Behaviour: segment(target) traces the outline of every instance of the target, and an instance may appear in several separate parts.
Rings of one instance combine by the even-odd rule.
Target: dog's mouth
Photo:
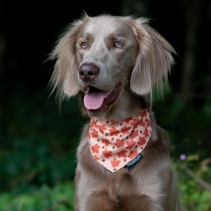
[[[122,84],[120,83],[118,83],[114,88],[108,91],[104,91],[99,89],[92,86],[88,86],[85,92],[84,101],[84,105],[87,110],[98,111],[107,109],[108,107],[114,103],[122,89]]]

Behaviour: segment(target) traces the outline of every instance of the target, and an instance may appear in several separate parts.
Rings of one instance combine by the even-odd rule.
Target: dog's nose
[[[82,64],[79,68],[79,75],[82,81],[86,81],[87,82],[92,80],[97,76],[99,72],[99,68],[96,66],[92,64]]]

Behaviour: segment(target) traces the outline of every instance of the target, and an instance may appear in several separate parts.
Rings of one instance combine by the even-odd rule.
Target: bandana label
[[[143,155],[141,153],[130,162],[124,167],[127,167],[129,169],[133,166],[143,158]]]
[[[141,153],[147,144],[152,132],[148,110],[144,109],[138,117],[124,119],[123,122],[117,122],[113,120],[101,120],[93,118],[90,122],[89,135],[89,144],[90,150],[93,156],[99,163],[112,172],[114,172],[122,168],[128,164],[132,161]]]

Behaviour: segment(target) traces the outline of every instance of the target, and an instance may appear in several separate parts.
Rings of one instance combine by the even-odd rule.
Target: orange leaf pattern
[[[133,150],[135,151],[131,151],[129,155],[129,158],[132,160],[139,154],[137,150]]]
[[[103,155],[107,158],[111,157],[112,155],[112,151],[106,149],[102,151]]]
[[[138,130],[133,130],[135,131],[131,132],[130,138],[133,139],[139,135],[139,134]]]
[[[129,131],[130,127],[131,126],[127,126],[125,125],[121,128],[121,132],[125,135],[127,134],[128,136],[130,133],[130,129]]]
[[[93,153],[98,153],[99,151],[100,146],[97,144],[93,145],[91,148]]]
[[[119,131],[114,127],[113,126],[110,130],[109,128],[110,136],[116,135],[114,136],[118,135]]]
[[[118,138],[117,137],[115,144],[116,147],[119,148],[125,145],[125,142],[122,140]]]
[[[146,143],[146,139],[143,137],[139,137],[138,145],[142,146],[143,145]]]
[[[133,121],[129,124],[134,127],[138,124],[139,120],[137,119],[133,119]]]
[[[91,118],[90,123],[88,138],[89,143],[90,151],[95,159],[109,171],[114,172],[122,168],[134,159],[137,155],[141,153],[147,144],[150,138],[152,131],[149,114],[147,109],[145,109],[136,117],[131,117],[126,119],[121,122],[118,122],[112,119],[102,120],[103,119]]]
[[[97,160],[99,160],[99,157],[96,155],[93,157]]]
[[[126,157],[127,151],[125,150],[123,150],[117,153],[118,157]]]
[[[104,138],[101,139],[103,144],[107,147],[110,143],[111,142],[107,139],[102,139]]]
[[[97,126],[99,127],[99,131],[103,134],[106,129],[106,126],[104,125],[100,125],[102,126]]]
[[[97,138],[98,136],[98,130],[97,132],[94,128],[93,130],[90,134],[91,137],[93,137]]]
[[[111,163],[113,167],[114,168],[118,166],[120,166],[118,165],[122,162],[120,160],[116,160],[116,159],[115,157],[112,161],[111,159]]]
[[[133,140],[129,141],[126,142],[127,147],[125,147],[129,150],[131,150],[134,146],[135,145],[135,141]]]

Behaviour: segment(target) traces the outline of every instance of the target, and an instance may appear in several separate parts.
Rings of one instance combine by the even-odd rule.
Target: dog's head
[[[63,36],[59,40],[51,55],[51,59],[57,59],[51,81],[54,86],[54,90],[58,88],[58,93],[61,99],[66,96],[69,97],[73,96],[80,92],[83,93],[83,99],[84,105],[88,114],[100,114],[109,111],[118,101],[126,90],[130,90],[137,95],[142,95],[151,94],[154,86],[157,88],[158,92],[162,92],[163,82],[163,78],[167,78],[168,73],[174,61],[172,55],[175,51],[165,39],[148,25],[146,19],[137,19],[130,17],[119,17],[107,15],[103,15],[92,18],[86,15],[82,19],[74,22]]]

